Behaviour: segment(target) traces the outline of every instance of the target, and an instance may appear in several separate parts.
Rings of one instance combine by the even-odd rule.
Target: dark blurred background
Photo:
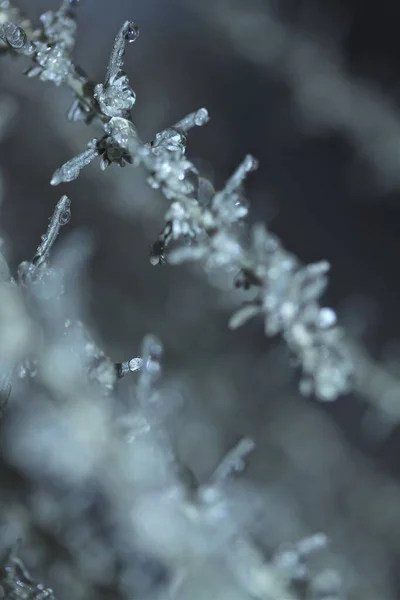
[[[334,549],[357,574],[354,590],[365,598],[397,598],[400,588],[396,565],[400,557],[399,464],[400,434],[397,424],[400,419],[400,287],[398,283],[400,203],[400,4],[392,0],[185,0],[82,0],[77,12],[79,27],[76,61],[96,82],[103,78],[113,37],[124,19],[136,20],[140,28],[140,39],[126,50],[126,71],[138,96],[133,118],[144,140],[193,110],[206,106],[212,118],[208,125],[191,133],[187,153],[219,187],[248,151],[260,160],[260,169],[247,181],[253,220],[263,220],[304,263],[327,258],[332,268],[326,302],[337,310],[360,356],[360,374],[355,393],[327,406],[298,396],[296,371],[289,369],[286,352],[278,340],[266,340],[258,320],[233,333],[226,328],[232,304],[227,294],[216,292],[199,272],[189,267],[153,268],[148,261],[149,246],[162,228],[165,201],[146,187],[142,172],[112,166],[103,174],[96,163],[84,171],[76,182],[55,190],[49,184],[52,172],[94,137],[96,129],[66,122],[65,113],[71,100],[69,91],[23,77],[23,59],[2,58],[0,65],[0,92],[13,107],[0,148],[3,195],[1,224],[13,266],[33,254],[61,192],[72,198],[72,228],[85,228],[94,234],[95,250],[88,272],[86,319],[116,362],[136,354],[142,336],[150,330],[160,336],[166,345],[166,371],[182,383],[182,396],[191,398],[175,443],[200,478],[205,477],[226,448],[241,435],[253,435],[258,445],[248,475],[267,487],[272,483],[296,505],[296,524],[289,532],[322,529],[332,536]],[[18,5],[33,19],[57,4],[49,0],[19,0]]]

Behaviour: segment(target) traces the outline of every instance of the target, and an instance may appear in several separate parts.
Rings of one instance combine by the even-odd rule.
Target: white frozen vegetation
[[[92,586],[114,583],[118,561],[131,557],[115,584],[117,592],[124,597],[144,597],[161,585],[166,598],[184,598],[203,569],[207,568],[211,593],[216,594],[221,587],[239,599],[295,599],[294,585],[300,582],[307,588],[309,599],[319,598],[316,576],[323,577],[324,570],[316,573],[308,567],[310,554],[327,546],[326,535],[317,534],[278,548],[272,557],[266,557],[254,541],[251,527],[253,496],[244,483],[238,486],[234,476],[243,471],[248,455],[256,448],[253,439],[244,438],[227,454],[205,482],[201,484],[174,452],[165,422],[173,408],[169,391],[162,383],[162,343],[153,334],[145,337],[138,357],[115,365],[95,343],[79,318],[79,292],[69,278],[70,273],[78,274],[85,253],[83,243],[76,253],[77,239],[68,240],[52,259],[60,228],[71,219],[71,202],[64,195],[58,202],[33,259],[22,263],[14,281],[5,265],[1,287],[12,286],[19,301],[25,324],[24,344],[14,356],[15,387],[29,394],[29,400],[11,411],[3,437],[3,449],[8,460],[35,482],[34,493],[30,500],[30,522],[16,526],[20,535],[28,538],[32,528],[38,527],[57,539],[57,543],[73,556],[73,565],[62,564],[62,580],[67,582],[69,595],[74,599],[92,597]],[[8,548],[0,569],[0,592],[11,600],[54,600],[53,591],[33,578],[17,554],[17,540],[0,540],[0,551]],[[111,541],[103,540],[82,507],[91,507],[96,492],[105,504],[114,530]],[[136,374],[127,405],[118,404],[118,379],[129,373]],[[16,528],[15,519],[22,508],[10,504],[0,518],[2,531],[11,532]],[[342,598],[341,580],[338,575],[326,593],[331,597]],[[163,568],[169,574],[160,583],[154,573]]]
[[[321,533],[278,547],[272,555],[260,549],[254,537],[254,490],[236,479],[256,445],[250,437],[242,438],[202,483],[177,456],[167,428],[168,415],[175,410],[171,391],[163,385],[162,366],[163,346],[155,335],[146,335],[137,356],[115,364],[96,343],[82,320],[79,275],[90,251],[89,239],[77,233],[58,243],[59,231],[71,219],[71,200],[62,195],[32,260],[21,263],[14,278],[0,252],[0,351],[3,358],[0,368],[0,412],[6,411],[11,390],[19,391],[3,432],[2,448],[8,461],[35,484],[29,500],[29,520],[20,518],[27,507],[1,500],[0,527],[0,553],[9,550],[0,567],[0,595],[13,600],[53,600],[53,590],[34,580],[17,555],[16,537],[37,541],[38,528],[68,555],[71,561],[59,562],[48,575],[63,582],[70,598],[89,600],[96,597],[95,586],[112,586],[113,594],[128,598],[210,598],[292,600],[299,583],[309,600],[342,598],[341,578],[333,571],[314,571],[310,566],[312,552],[325,548],[328,539]],[[169,203],[164,226],[149,257],[153,265],[199,260],[208,274],[221,270],[232,275],[233,285],[248,290],[250,300],[231,317],[230,326],[237,327],[253,316],[262,316],[267,336],[281,334],[302,368],[301,391],[330,401],[349,389],[352,372],[350,357],[334,312],[318,304],[326,285],[327,262],[302,266],[262,224],[246,230],[247,202],[243,194],[244,179],[258,164],[248,155],[218,192],[185,155],[187,132],[208,122],[208,112],[202,107],[156,135],[151,143],[142,143],[130,116],[136,97],[122,68],[126,42],[136,41],[139,30],[134,22],[126,21],[115,38],[104,82],[94,86],[70,58],[77,30],[69,1],[63,1],[59,10],[45,13],[37,30],[6,0],[0,0],[0,50],[25,54],[32,62],[28,75],[70,86],[76,96],[68,115],[71,120],[101,120],[105,136],[91,140],[87,149],[61,166],[52,176],[52,185],[73,181],[87,164],[99,157],[102,168],[128,162],[147,170],[148,184],[162,193]],[[130,374],[129,396],[121,401],[119,379]],[[201,595],[204,586],[194,584],[207,573],[207,590]],[[105,513],[105,532],[100,531],[98,520],[103,519]]]
[[[53,186],[76,179],[82,169],[98,157],[102,170],[112,163],[140,165],[148,172],[148,185],[161,191],[170,204],[165,216],[165,226],[153,247],[151,264],[174,263],[190,260],[201,261],[206,271],[222,269],[235,275],[236,286],[248,289],[251,299],[234,314],[230,322],[231,327],[237,327],[251,317],[259,315],[263,318],[266,336],[281,334],[302,370],[300,389],[303,394],[314,394],[322,400],[331,401],[350,390],[353,368],[349,351],[333,310],[320,306],[320,299],[326,287],[329,264],[325,261],[306,266],[284,249],[280,241],[261,224],[256,224],[248,236],[242,227],[249,209],[243,193],[243,185],[246,175],[257,167],[257,161],[248,154],[221,191],[215,191],[211,183],[203,177],[186,155],[187,133],[195,127],[204,125],[210,119],[204,107],[188,115],[173,126],[158,133],[153,141],[146,143],[141,141],[131,116],[136,96],[123,69],[125,45],[138,39],[139,31],[135,22],[126,21],[115,38],[104,82],[94,85],[83,72],[72,64],[71,53],[75,39],[76,25],[68,2],[63,2],[59,10],[45,13],[41,19],[41,26],[36,30],[28,23],[10,21],[18,15],[8,2],[2,2],[2,11],[5,16],[8,10],[11,18],[0,27],[0,38],[9,49],[28,56],[33,64],[27,75],[38,75],[57,84],[66,83],[72,90],[76,98],[67,116],[72,120],[100,120],[104,129],[104,136],[90,141],[86,150],[57,169],[50,180]],[[170,242],[174,242],[174,251],[168,252]]]

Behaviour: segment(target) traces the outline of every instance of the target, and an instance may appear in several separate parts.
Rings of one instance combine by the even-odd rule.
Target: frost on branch
[[[236,274],[236,285],[245,289],[256,288],[255,296],[235,313],[230,320],[230,327],[236,328],[252,317],[259,315],[263,316],[266,336],[273,336],[280,333],[302,368],[303,376],[300,386],[302,394],[315,393],[321,400],[330,401],[350,390],[353,369],[350,352],[346,345],[343,332],[336,324],[336,315],[330,308],[320,308],[319,301],[326,287],[329,265],[326,261],[302,267],[298,259],[285,250],[278,239],[259,223],[252,228],[250,245],[243,243],[238,226],[247,213],[246,201],[241,192],[241,188],[245,175],[256,167],[253,157],[247,156],[222,190],[213,195],[208,206],[201,207],[198,203],[180,200],[173,203],[165,217],[171,237],[175,239],[183,238],[185,244],[171,252],[168,258],[171,262],[177,263],[187,260],[202,260],[207,271],[220,268]]]
[[[74,66],[71,59],[71,54],[75,44],[76,34],[76,22],[70,10],[70,4],[63,1],[61,7],[56,11],[48,11],[40,16],[41,24],[38,29],[27,32],[23,27],[24,23],[21,18],[21,24],[8,21],[0,29],[0,38],[11,49],[32,59],[33,64],[25,73],[30,77],[38,76],[43,81],[51,81],[57,85],[61,85],[74,75]],[[26,28],[30,27],[30,23],[26,23]],[[15,17],[19,17],[18,13],[14,13]],[[0,9],[7,10],[0,5]]]
[[[350,389],[353,368],[341,329],[335,325],[336,316],[331,309],[320,307],[319,300],[326,287],[328,265],[325,261],[304,267],[262,225],[256,225],[251,232],[251,244],[245,243],[244,221],[248,213],[248,203],[243,191],[243,183],[248,173],[257,167],[257,161],[248,154],[222,189],[216,192],[210,182],[202,176],[186,155],[187,132],[208,122],[208,112],[203,108],[189,114],[174,125],[158,133],[151,143],[142,143],[131,119],[131,111],[136,97],[123,70],[123,60],[126,44],[137,39],[138,29],[135,23],[126,20],[115,38],[108,65],[104,83],[93,87],[92,96],[84,76],[81,81],[75,67],[68,81],[77,96],[70,115],[72,119],[86,110],[89,115],[96,114],[103,124],[104,136],[89,142],[87,150],[68,161],[54,173],[50,184],[55,185],[76,179],[82,169],[99,156],[102,170],[112,163],[141,165],[148,173],[147,182],[153,188],[158,189],[171,204],[165,215],[165,225],[153,246],[150,259],[153,265],[201,259],[207,272],[219,269],[236,274],[236,285],[245,289],[256,288],[256,294],[231,318],[230,327],[236,327],[255,315],[263,316],[267,336],[281,334],[304,372],[300,387],[303,394],[314,394],[324,401],[333,400]],[[60,10],[42,17],[42,36],[46,37],[49,51],[58,48],[71,50],[76,33],[65,1]],[[7,22],[0,31],[2,39],[10,46],[28,54],[33,53],[35,64],[40,64],[37,52],[39,41],[29,42],[22,28]],[[179,246],[169,252],[171,242]]]
[[[241,188],[248,173],[258,168],[258,162],[252,155],[247,155],[228,181],[223,189],[215,194],[212,199],[212,212],[220,224],[228,225],[237,222],[247,216],[248,212],[248,208],[246,200],[241,192]]]
[[[77,26],[76,21],[71,11],[71,6],[76,3],[67,0],[63,0],[60,7],[57,11],[47,11],[40,16],[40,20],[42,25],[40,35],[49,42],[55,44],[63,44],[68,51],[72,51],[75,45],[77,33]]]
[[[240,284],[247,286],[252,284],[258,287],[256,297],[232,316],[230,323],[231,327],[237,327],[256,314],[260,314],[264,317],[266,335],[271,336],[281,333],[291,351],[296,355],[303,370],[303,377],[300,390],[305,394],[315,393],[322,400],[334,400],[339,394],[349,392],[353,371],[350,351],[345,342],[343,332],[336,324],[336,315],[330,308],[320,308],[319,300],[327,285],[326,274],[330,265],[325,261],[305,266],[301,265],[297,259],[282,248],[279,241],[261,225],[255,225],[252,234],[252,242],[243,262]]]
[[[35,255],[30,263],[25,262],[20,265],[19,274],[20,283],[26,282],[27,277],[31,281],[40,278],[40,274],[48,269],[48,262],[51,249],[59,234],[60,227],[68,223],[71,217],[70,207],[71,203],[69,198],[64,195],[58,202],[51,218],[47,232],[42,236],[42,240],[36,251]]]
[[[153,141],[146,146],[152,151],[142,152],[141,155],[143,164],[150,175],[147,181],[152,188],[161,190],[166,198],[172,200],[178,197],[194,198],[196,196],[199,176],[198,169],[185,157],[188,131],[197,126],[202,126],[210,120],[206,108],[201,108],[185,117],[174,125],[158,133]]]
[[[128,78],[122,69],[126,43],[134,42],[140,33],[135,23],[127,21],[120,29],[115,39],[110,57],[104,84],[98,84],[94,87],[92,99],[87,100],[86,104],[77,98],[74,102],[69,112],[69,120],[78,120],[88,114],[87,104],[93,102],[102,121],[105,134],[102,138],[92,140],[88,145],[88,149],[70,160],[56,170],[51,179],[51,185],[58,185],[63,182],[69,182],[75,180],[79,175],[81,169],[89,164],[97,157],[101,158],[100,166],[103,170],[112,163],[116,163],[123,167],[127,162],[132,163],[134,159],[130,151],[133,142],[137,137],[136,130],[131,120],[131,109],[135,103],[136,95],[130,86]],[[87,85],[84,79],[83,85]]]
[[[35,64],[27,70],[26,74],[30,77],[38,76],[43,81],[51,81],[57,85],[64,83],[74,74],[74,66],[72,62],[71,55],[75,45],[77,29],[76,22],[70,10],[71,4],[63,1],[60,8],[56,11],[48,11],[40,16],[41,25],[39,29],[34,32],[36,51],[34,56]]]
[[[118,117],[129,119],[131,110],[136,100],[136,95],[130,86],[128,77],[123,71],[123,59],[126,42],[131,43],[135,41],[139,34],[139,30],[136,24],[132,22],[126,21],[119,31],[114,41],[113,48],[110,57],[105,79],[105,83],[96,85],[94,92],[94,96],[99,105],[101,112],[108,117]]]

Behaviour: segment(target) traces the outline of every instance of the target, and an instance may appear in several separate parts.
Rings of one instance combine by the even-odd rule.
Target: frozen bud
[[[130,88],[128,79],[123,73],[119,76],[114,78],[112,84],[104,86],[102,83],[95,86],[94,97],[98,103],[100,109],[103,114],[109,117],[126,117],[131,109],[134,105],[136,100],[136,96],[133,90]]]

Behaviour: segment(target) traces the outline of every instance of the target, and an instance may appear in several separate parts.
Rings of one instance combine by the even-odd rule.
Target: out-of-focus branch
[[[1,417],[8,401],[11,390],[11,381],[13,368],[12,363],[8,366],[6,356],[2,356],[2,360],[3,364],[0,371],[0,417]],[[11,277],[8,265],[3,253],[2,251],[0,254],[0,299],[4,295],[2,292],[7,289],[11,282]],[[0,314],[0,320],[1,318],[1,312]],[[1,321],[0,326],[1,328]]]
[[[393,373],[386,367],[384,363],[380,363],[370,358],[360,345],[353,344],[352,349],[352,355],[354,359],[355,369],[355,380],[354,387],[356,392],[372,407],[377,411],[378,417],[381,416],[382,420],[389,428],[394,427],[400,422],[400,378]]]
[[[384,185],[397,189],[400,185],[400,164],[398,150],[400,139],[400,115],[395,105],[379,90],[360,79],[350,75],[343,65],[339,53],[327,48],[320,42],[282,22],[273,13],[272,2],[218,0],[206,0],[202,3],[195,0],[185,0],[185,6],[189,6],[223,34],[233,50],[253,63],[279,77],[291,90],[303,118],[323,129],[341,131],[359,150],[380,177]]]

